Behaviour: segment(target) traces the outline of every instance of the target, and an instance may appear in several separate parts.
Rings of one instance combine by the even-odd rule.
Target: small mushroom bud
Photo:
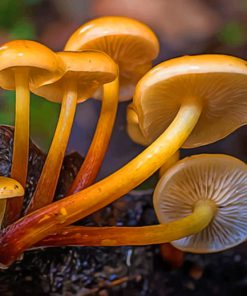
[[[24,194],[24,189],[21,184],[17,181],[11,178],[0,176],[0,229],[3,220],[6,208],[6,201],[7,199],[16,197],[23,196]]]

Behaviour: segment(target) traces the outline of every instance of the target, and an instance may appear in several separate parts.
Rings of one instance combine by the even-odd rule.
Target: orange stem
[[[37,244],[35,246],[65,246],[69,245],[78,246],[115,246],[138,245],[142,245],[159,244],[173,241],[199,232],[209,224],[213,218],[217,210],[215,204],[207,200],[202,200],[195,203],[195,204],[191,214],[186,217],[165,224],[137,227],[91,227],[71,226],[67,227],[53,235],[46,238]]]
[[[90,146],[89,150],[77,175],[68,193],[69,195],[77,192],[91,185],[96,178],[99,171],[105,155],[110,139],[115,120],[117,110],[118,102],[119,82],[117,78],[114,81],[103,86],[104,94],[100,115],[97,125],[93,140]]]
[[[28,70],[19,69],[15,71],[16,97],[16,107],[14,139],[13,147],[13,151],[11,173],[11,177],[19,182],[25,189],[28,170],[29,144],[29,126],[30,100],[29,81],[29,77]],[[4,220],[4,224],[7,225],[11,224],[19,218],[22,208],[24,196],[20,196],[9,200],[7,202]]]
[[[51,203],[53,199],[55,192],[64,156],[69,138],[72,126],[76,108],[77,100],[77,93],[75,81],[71,80],[66,83],[64,91],[64,95],[60,114],[57,126],[53,140],[47,157],[39,180],[34,194],[32,199],[26,212],[29,213],[46,205]]]

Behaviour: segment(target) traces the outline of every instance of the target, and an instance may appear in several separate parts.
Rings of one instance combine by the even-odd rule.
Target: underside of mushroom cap
[[[118,73],[118,67],[114,61],[106,54],[104,52],[94,51],[68,52],[61,52],[57,53],[65,65],[65,73],[63,77],[57,81],[51,84],[38,88],[32,90],[34,93],[47,99],[54,102],[61,103],[63,98],[64,90],[64,86],[66,85],[66,81],[72,80],[77,84],[77,89],[78,103],[82,102],[86,99],[90,98],[95,92],[98,89],[104,84],[113,81],[117,77]]]
[[[134,142],[144,146],[146,146],[150,144],[146,138],[143,135],[140,129],[139,124],[138,116],[134,108],[133,104],[129,104],[126,111],[127,115],[127,132],[129,136]]]
[[[72,35],[65,46],[65,50],[71,50],[94,49],[103,51],[112,57],[119,66],[120,80],[120,100],[128,100],[132,97],[135,86],[137,82],[151,67],[151,61],[158,55],[159,49],[159,44],[157,38],[150,28],[144,24],[136,20],[124,17],[112,16],[114,17],[102,17],[91,21],[83,25],[76,31]]]
[[[197,56],[186,56],[166,61],[155,67],[144,76],[140,81],[137,86],[134,98],[134,105],[137,112],[140,124],[140,128],[144,136],[151,142],[155,140],[170,124],[173,120],[178,112],[180,107],[187,99],[198,100],[202,102],[203,108],[202,113],[197,124],[183,146],[185,148],[191,148],[209,144],[225,137],[239,127],[247,123],[247,63],[243,60],[235,57],[222,55],[201,55]]]
[[[63,75],[64,71],[64,65],[60,58],[51,50],[47,47],[37,42],[32,41],[28,40],[14,40],[16,41],[11,41],[5,44],[0,47],[0,86],[5,89],[11,90],[15,89],[15,71],[22,68],[28,70],[30,86],[35,87],[39,87],[46,84],[51,83],[59,79]]]
[[[160,222],[165,223],[185,217],[191,214],[196,203],[201,200],[210,200],[216,204],[217,208],[217,213],[209,225],[202,232],[171,242],[175,247],[182,250],[197,253],[208,253],[221,251],[232,247],[239,244],[247,239],[247,165],[236,158],[226,155],[210,155],[204,154],[189,157],[182,160],[172,167],[167,172],[160,180],[154,192],[154,205],[156,213]]]

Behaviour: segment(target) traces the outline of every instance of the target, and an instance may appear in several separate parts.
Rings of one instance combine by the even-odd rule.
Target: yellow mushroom
[[[26,212],[30,212],[52,202],[56,188],[63,160],[69,137],[76,109],[77,103],[83,102],[88,98],[103,84],[108,83],[114,80],[119,72],[116,64],[109,56],[104,53],[95,51],[84,51],[82,52],[61,52],[57,54],[65,65],[65,75],[57,81],[48,85],[31,89],[34,93],[43,97],[51,101],[58,102],[62,104],[61,110],[57,126],[53,140],[34,194]]]
[[[138,84],[133,102],[139,121],[139,127],[142,133],[149,143],[154,141],[169,127],[174,126],[174,144],[177,125],[179,133],[183,133],[183,141],[181,144],[183,148],[190,148],[197,147],[211,143],[223,138],[247,122],[247,115],[246,111],[247,99],[246,77],[247,73],[246,61],[232,56],[220,55],[199,55],[195,56],[185,56],[166,61],[156,66],[143,77]],[[175,121],[180,122],[175,125]],[[179,123],[183,124],[180,128]]]
[[[0,176],[0,229],[2,224],[2,223],[4,216],[4,215],[6,208],[6,200],[10,198],[19,197],[23,196],[24,194],[24,190],[21,184],[17,181],[11,178]]]
[[[119,67],[119,74],[120,90],[118,99],[118,80],[103,86],[103,100],[100,114],[93,140],[81,168],[68,193],[69,194],[74,193],[92,184],[96,177],[101,165],[108,146],[116,114],[118,101],[130,100],[132,98],[135,86],[137,82],[151,67],[152,60],[158,55],[159,47],[157,38],[150,28],[138,21],[125,17],[112,16],[110,17],[103,17],[95,19],[83,25],[75,31],[69,39],[64,50],[71,50],[75,51],[87,49],[96,49],[104,52],[111,56]],[[93,97],[101,98],[101,92],[97,92]]]
[[[246,240],[247,236],[247,226],[246,222],[247,204],[247,165],[238,159],[227,155],[218,155],[202,154],[188,157],[180,161],[167,172],[160,180],[155,190],[154,197],[154,207],[160,223],[169,223],[186,217],[192,213],[196,205],[201,202],[212,204],[217,208],[214,217],[208,226],[198,233],[172,242],[175,247],[185,251],[200,253],[206,253],[222,251],[235,246]]]
[[[70,37],[65,46],[65,51],[89,50],[93,49],[102,51],[106,53],[118,64],[119,68],[120,92],[120,101],[130,100],[133,95],[135,87],[140,78],[151,68],[153,60],[157,57],[159,50],[159,44],[156,36],[150,28],[137,20],[126,17],[114,16],[107,16],[92,20],[78,28]]]
[[[64,72],[64,66],[61,60],[47,47],[39,43],[28,40],[15,40],[4,44],[0,48],[0,87],[9,90],[16,90],[16,102],[15,127],[11,173],[11,177],[19,181],[25,189],[28,166],[29,140],[29,118],[30,92],[29,90],[31,85],[38,87],[54,82],[62,76]],[[8,224],[14,221],[19,217],[22,208],[23,198],[12,199],[7,202],[7,208],[5,222]]]

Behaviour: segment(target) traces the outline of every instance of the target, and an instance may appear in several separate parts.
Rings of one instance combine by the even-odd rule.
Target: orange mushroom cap
[[[117,65],[115,63],[109,56],[102,52],[96,51],[85,51],[81,52],[62,52],[56,53],[65,64],[65,73],[63,77],[57,81],[51,84],[40,87],[41,88],[31,89],[34,93],[47,99],[51,101],[61,103],[63,98],[64,90],[63,86],[68,79],[73,79],[77,84],[78,102],[81,102],[88,98],[92,96],[95,91],[103,84],[113,81],[117,77],[118,69]]]
[[[202,102],[203,109],[197,124],[183,145],[184,148],[190,148],[208,144],[216,141],[226,136],[239,127],[247,123],[247,70],[246,61],[235,57],[223,55],[199,55],[197,56],[185,56],[166,61],[158,65],[148,72],[138,83],[133,101],[139,119],[140,129],[145,138],[150,142],[154,140],[168,127],[175,117],[184,101],[190,99]]]
[[[203,154],[185,158],[169,169],[160,180],[154,192],[154,207],[160,223],[168,223],[175,220],[183,218],[191,214],[196,204],[202,201],[208,201],[214,203],[217,209],[216,213],[210,224],[200,232],[172,242],[175,247],[182,250],[197,253],[205,253],[221,251],[232,247],[239,244],[247,239],[247,225],[246,221],[247,217],[247,165],[238,159],[227,155],[211,155]]]
[[[57,80],[63,75],[64,71],[64,64],[54,52],[47,47],[37,42],[28,40],[17,40],[6,43],[0,47],[0,86],[5,89],[11,90],[15,89],[15,78],[14,71],[22,67],[26,67],[29,71],[30,86],[34,87],[39,87],[45,84],[51,83]]]
[[[151,68],[151,61],[158,55],[159,49],[159,44],[157,38],[151,29],[141,22],[126,17],[110,16],[95,19],[83,25],[74,32],[66,44],[65,49],[75,51],[86,49],[95,49],[103,51],[112,57],[119,66],[120,84],[120,100],[127,100],[131,98],[137,81]]]
[[[13,179],[8,177],[0,176],[0,200],[4,199],[11,198],[24,195],[24,190],[21,184],[17,181]]]
[[[0,176],[0,228],[1,228],[6,208],[6,201],[7,199],[16,197],[25,195],[24,194],[24,189],[21,184],[17,181],[11,178]]]

